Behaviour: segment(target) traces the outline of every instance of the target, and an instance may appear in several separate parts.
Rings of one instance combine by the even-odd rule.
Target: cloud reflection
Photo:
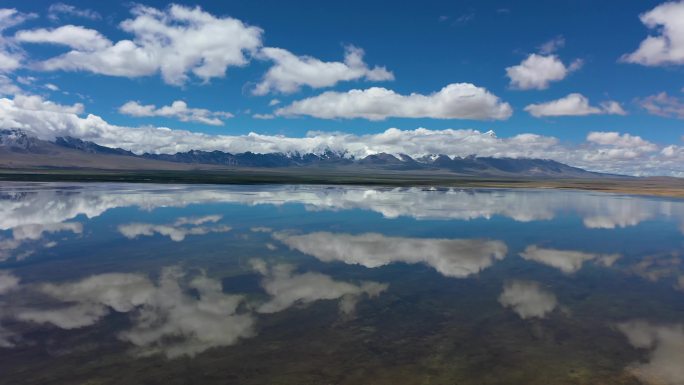
[[[163,268],[156,281],[144,274],[128,273],[109,273],[93,275],[73,282],[33,284],[20,287],[18,278],[8,272],[0,271],[0,295],[16,290],[25,290],[11,305],[0,301],[0,320],[7,319],[38,324],[47,324],[63,329],[70,330],[95,325],[114,313],[128,314],[132,326],[118,333],[118,338],[135,346],[133,352],[140,355],[162,354],[169,358],[195,355],[211,348],[234,345],[238,340],[256,335],[255,325],[258,314],[279,312],[298,304],[308,304],[321,300],[339,300],[339,310],[344,314],[352,313],[361,297],[373,298],[387,289],[388,284],[366,281],[356,284],[335,280],[327,275],[314,272],[296,273],[294,266],[285,264],[269,265],[260,260],[252,260],[253,269],[263,275],[262,286],[268,298],[265,302],[249,303],[244,295],[224,293],[221,281],[207,276],[203,270],[192,273],[175,266]],[[21,336],[0,325],[0,347],[14,347]],[[25,303],[38,294],[47,297],[52,301],[39,300],[40,305]]]
[[[56,284],[43,284],[37,287],[38,291],[61,302],[62,306],[47,309],[27,308],[13,309],[14,317],[19,320],[50,324],[65,329],[74,329],[94,324],[112,312],[127,313],[131,314],[132,328],[120,333],[119,338],[136,346],[138,353],[144,355],[162,353],[170,358],[186,355],[192,356],[212,347],[231,345],[241,338],[253,336],[254,317],[248,313],[238,311],[239,305],[245,301],[243,296],[223,293],[220,281],[209,278],[203,273],[190,278],[179,267],[168,267],[163,269],[156,283],[143,274],[113,273],[95,275],[75,282]]]
[[[258,188],[247,186],[210,187],[204,186],[165,186],[153,185],[137,186],[110,184],[98,186],[48,184],[32,185],[13,184],[0,189],[0,230],[9,230],[24,225],[61,223],[82,215],[92,219],[111,209],[121,207],[137,207],[146,211],[161,207],[182,207],[192,204],[223,202],[250,205],[281,205],[289,203],[303,204],[308,210],[343,210],[360,209],[376,212],[387,218],[410,217],[415,219],[464,220],[501,216],[524,222],[553,219],[558,213],[570,211],[582,216],[585,227],[607,229],[634,226],[645,220],[657,217],[671,217],[684,224],[684,204],[672,201],[585,192],[533,190],[484,190],[401,188],[386,189],[354,187],[262,186]]]
[[[499,297],[499,302],[505,307],[509,307],[523,319],[532,318],[543,318],[555,308],[557,304],[556,296],[551,292],[544,289],[536,282],[515,280],[505,284],[503,292]]]
[[[223,217],[219,215],[211,215],[209,216],[199,217],[195,218],[191,217],[181,217],[171,224],[161,224],[163,225],[144,223],[131,223],[118,226],[118,231],[128,239],[134,239],[140,236],[151,236],[158,234],[169,237],[172,240],[178,242],[182,241],[189,235],[203,235],[211,233],[221,233],[231,231],[231,227],[223,225],[203,226],[208,223],[216,223]]]
[[[580,270],[585,262],[594,261],[608,267],[612,266],[621,256],[620,254],[598,254],[567,250],[561,250],[545,248],[541,248],[535,245],[529,245],[520,255],[523,259],[538,262],[555,268],[567,274],[571,274]]]
[[[357,264],[369,268],[375,268],[398,262],[413,264],[422,263],[430,266],[443,275],[448,277],[463,278],[477,273],[493,264],[495,260],[501,260],[506,256],[507,247],[502,241],[474,239],[442,239],[391,237],[376,233],[368,233],[357,235],[340,233],[320,232],[298,235],[285,232],[277,232],[272,236],[291,248],[315,257],[324,262],[340,261],[349,264]]]
[[[83,231],[83,225],[78,222],[65,222],[63,223],[33,224],[18,225],[12,229],[12,238],[0,239],[0,261],[6,260],[13,256],[18,259],[22,259],[22,255],[25,256],[29,255],[34,251],[30,250],[26,250],[23,254],[15,255],[14,251],[28,244],[32,243],[37,247],[43,247],[48,248],[57,245],[54,241],[41,242],[45,233],[50,233],[69,232],[80,235]]]
[[[352,313],[360,296],[365,294],[371,299],[387,289],[388,285],[375,282],[362,282],[358,285],[340,281],[333,280],[330,276],[314,272],[309,272],[298,274],[294,272],[294,266],[286,264],[281,264],[269,267],[263,260],[253,260],[252,264],[255,270],[264,276],[262,286],[267,293],[271,295],[271,299],[257,307],[257,311],[261,313],[275,313],[286,309],[297,303],[305,304],[321,300],[331,300],[340,299],[340,312],[347,314]]]
[[[684,356],[684,324],[659,325],[640,320],[618,323],[617,328],[626,336],[633,347],[640,349],[645,349],[649,352],[647,361],[633,364],[627,369],[641,380],[649,384],[676,385],[684,385],[684,366],[682,360]]]

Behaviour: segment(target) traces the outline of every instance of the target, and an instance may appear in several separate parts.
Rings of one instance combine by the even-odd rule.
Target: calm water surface
[[[162,186],[158,185],[4,183],[0,185],[0,384],[642,384],[684,385],[684,201],[572,191],[471,189],[389,189],[312,186]]]

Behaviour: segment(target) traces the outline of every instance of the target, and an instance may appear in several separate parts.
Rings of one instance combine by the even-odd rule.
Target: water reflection
[[[523,319],[532,318],[543,318],[557,306],[557,300],[555,295],[551,292],[542,288],[539,283],[535,282],[514,280],[505,284],[503,292],[499,297],[499,302],[505,307],[509,307]]]
[[[464,220],[501,216],[522,222],[550,220],[563,212],[572,211],[581,216],[586,227],[608,229],[630,227],[655,217],[669,217],[684,225],[684,207],[674,202],[660,199],[644,199],[615,195],[548,190],[519,190],[507,191],[488,189],[479,190],[403,188],[385,189],[373,189],[357,187],[342,187],[276,186],[254,187],[159,186],[151,185],[139,186],[102,184],[98,185],[79,185],[39,184],[29,186],[9,183],[0,187],[0,230],[11,229],[24,224],[43,224],[60,223],[81,215],[92,219],[113,208],[134,207],[149,211],[161,207],[184,207],[191,204],[212,203],[237,203],[251,205],[281,205],[291,203],[303,204],[310,210],[343,210],[362,209],[382,214],[386,218],[410,217],[415,219]]]
[[[184,240],[187,235],[203,235],[211,233],[223,233],[233,230],[230,226],[221,225],[203,226],[205,224],[210,223],[214,224],[222,219],[222,215],[210,215],[196,218],[186,217],[181,217],[172,223],[159,225],[146,223],[130,223],[117,226],[120,233],[129,239],[134,239],[140,236],[151,236],[158,234],[169,237],[173,241],[179,242]]]
[[[546,384],[550,383],[683,384],[684,340],[684,236],[684,201],[568,191],[534,190],[486,190],[291,186],[200,186],[21,184],[0,185],[0,369],[7,383],[41,384],[48,375],[53,383],[158,383],[173,378],[201,383],[381,383]]]
[[[376,233],[368,233],[357,235],[320,232],[301,235],[295,235],[285,232],[274,233],[274,238],[282,242],[291,248],[313,256],[324,262],[340,261],[349,264],[358,264],[368,268],[375,268],[397,262],[413,264],[422,263],[430,266],[440,273],[448,277],[463,278],[476,273],[492,265],[494,261],[503,259],[507,252],[507,247],[503,242],[477,239],[439,239],[396,237],[389,237]]]
[[[646,349],[649,353],[647,361],[630,364],[628,369],[645,382],[651,384],[679,385],[684,384],[684,365],[682,365],[684,354],[684,326],[680,324],[670,325],[659,325],[639,320],[621,323],[616,327],[627,336],[631,345],[640,349]]]
[[[162,353],[170,359],[184,355],[193,356],[212,347],[232,345],[240,339],[254,336],[256,319],[253,310],[259,313],[274,313],[283,311],[295,305],[304,305],[323,300],[339,300],[340,312],[351,315],[361,295],[372,299],[387,289],[388,284],[366,281],[357,284],[335,280],[327,275],[314,272],[296,273],[295,265],[281,264],[269,266],[262,260],[256,259],[249,262],[262,277],[261,284],[268,297],[265,301],[248,301],[244,295],[223,293],[222,281],[208,277],[203,270],[189,272],[178,266],[164,267],[155,281],[143,274],[111,273],[94,275],[75,282],[28,285],[22,290],[41,294],[57,301],[48,307],[16,302],[9,306],[0,303],[0,313],[6,318],[39,324],[47,324],[66,330],[82,328],[96,324],[112,313],[125,313],[130,315],[131,327],[118,333],[119,338],[134,345],[136,354],[146,355]],[[0,271],[0,295],[19,288],[19,279],[11,273]],[[21,336],[3,328],[0,332],[0,347],[14,347]]]
[[[580,270],[585,262],[592,261],[596,262],[604,266],[609,267],[613,265],[621,256],[620,254],[598,254],[567,250],[558,250],[545,248],[541,248],[535,245],[529,245],[520,255],[523,259],[533,261],[553,267],[567,274],[571,274]]]
[[[263,275],[262,285],[264,289],[271,297],[268,301],[258,306],[257,311],[261,313],[273,313],[282,311],[298,303],[306,304],[321,300],[335,300],[340,299],[339,306],[342,313],[349,314],[353,312],[359,297],[364,294],[371,298],[375,297],[387,289],[388,285],[375,282],[363,282],[358,285],[346,282],[335,281],[330,276],[313,272],[308,272],[301,274],[294,274],[295,266],[284,264],[268,267],[263,260],[253,260],[252,265],[256,271]]]

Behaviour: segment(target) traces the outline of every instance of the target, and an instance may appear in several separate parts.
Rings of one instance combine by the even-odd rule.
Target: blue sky
[[[21,56],[21,65],[0,72],[15,87],[3,97],[11,100],[15,94],[38,97],[41,103],[53,102],[64,107],[84,104],[77,113],[82,119],[92,113],[110,125],[132,127],[165,127],[215,135],[239,136],[253,133],[301,137],[311,131],[343,132],[355,135],[384,133],[388,128],[437,130],[494,130],[500,139],[530,133],[555,138],[564,148],[635,149],[644,153],[636,161],[630,152],[595,158],[578,152],[578,160],[559,159],[584,166],[598,159],[625,163],[631,155],[633,163],[646,156],[653,163],[663,163],[657,156],[668,146],[681,152],[684,116],[684,23],[676,15],[684,15],[684,2],[665,3],[660,1],[444,1],[396,2],[359,0],[346,2],[276,1],[177,2],[183,8],[220,21],[228,18],[244,23],[244,29],[258,27],[257,41],[243,50],[244,64],[225,66],[225,71],[204,78],[193,75],[191,65],[181,72],[188,77],[171,81],[154,68],[144,74],[100,74],[112,70],[79,67],[74,61],[47,70],[44,63],[72,50],[85,50],[72,41],[53,41],[57,29],[70,25],[78,27],[78,33],[95,33],[112,43],[143,38],[120,23],[155,14],[166,26],[175,27],[184,22],[167,18],[172,9],[165,2],[148,1],[142,3],[71,1],[65,3],[5,1],[2,6],[25,16],[3,31],[4,49]],[[328,76],[310,72],[291,87],[273,86],[256,95],[255,88],[278,62],[269,54],[268,47],[289,52],[294,57],[305,55],[324,63],[343,62],[351,46],[361,49],[365,75],[339,74],[339,80],[312,87],[308,83]],[[388,108],[394,112],[371,118],[352,118],[368,111],[386,110],[372,104],[392,99],[395,95],[364,101],[348,91],[382,87],[393,94],[428,96],[451,84],[469,83],[483,103],[473,107],[457,107],[451,98],[443,109],[433,110],[440,100],[400,100]],[[128,101],[157,108],[184,100],[188,107],[208,110],[214,125],[166,114],[120,109]],[[534,67],[533,71],[555,71],[555,74],[533,73],[533,85],[521,85],[506,70],[523,64],[532,54],[556,69]],[[636,52],[648,36],[661,37],[671,44],[669,52]],[[566,99],[576,93],[572,104],[550,112],[548,104],[535,117],[526,106]],[[91,134],[85,122],[70,132],[105,144],[113,144],[106,134]],[[645,173],[677,174],[684,157],[668,158],[671,164]],[[192,38],[229,42],[245,38],[237,35],[201,36]],[[639,16],[651,12],[658,21],[651,28]],[[586,142],[592,132],[619,133]],[[615,170],[624,166],[595,164],[594,169]],[[323,105],[335,104],[331,111],[320,112]],[[664,16],[655,14],[665,6],[671,7]],[[74,33],[68,39],[85,42]],[[340,110],[339,104],[349,103],[351,107]],[[156,66],[176,59],[164,59]]]

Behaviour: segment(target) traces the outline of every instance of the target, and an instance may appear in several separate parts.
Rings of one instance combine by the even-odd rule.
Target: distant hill
[[[379,153],[358,159],[329,151],[319,154],[286,154],[278,153],[258,154],[250,152],[234,154],[218,151],[193,150],[174,154],[147,154],[138,155],[126,150],[108,147],[70,137],[60,137],[53,142],[37,139],[18,129],[9,130],[0,130],[0,168],[56,168],[122,170],[177,170],[255,168],[332,168],[349,171],[360,170],[390,170],[394,172],[429,172],[452,173],[460,176],[570,178],[599,178],[607,175],[588,171],[552,160],[520,158],[501,158],[470,156],[452,158],[443,154],[429,155],[416,159],[404,154]]]

